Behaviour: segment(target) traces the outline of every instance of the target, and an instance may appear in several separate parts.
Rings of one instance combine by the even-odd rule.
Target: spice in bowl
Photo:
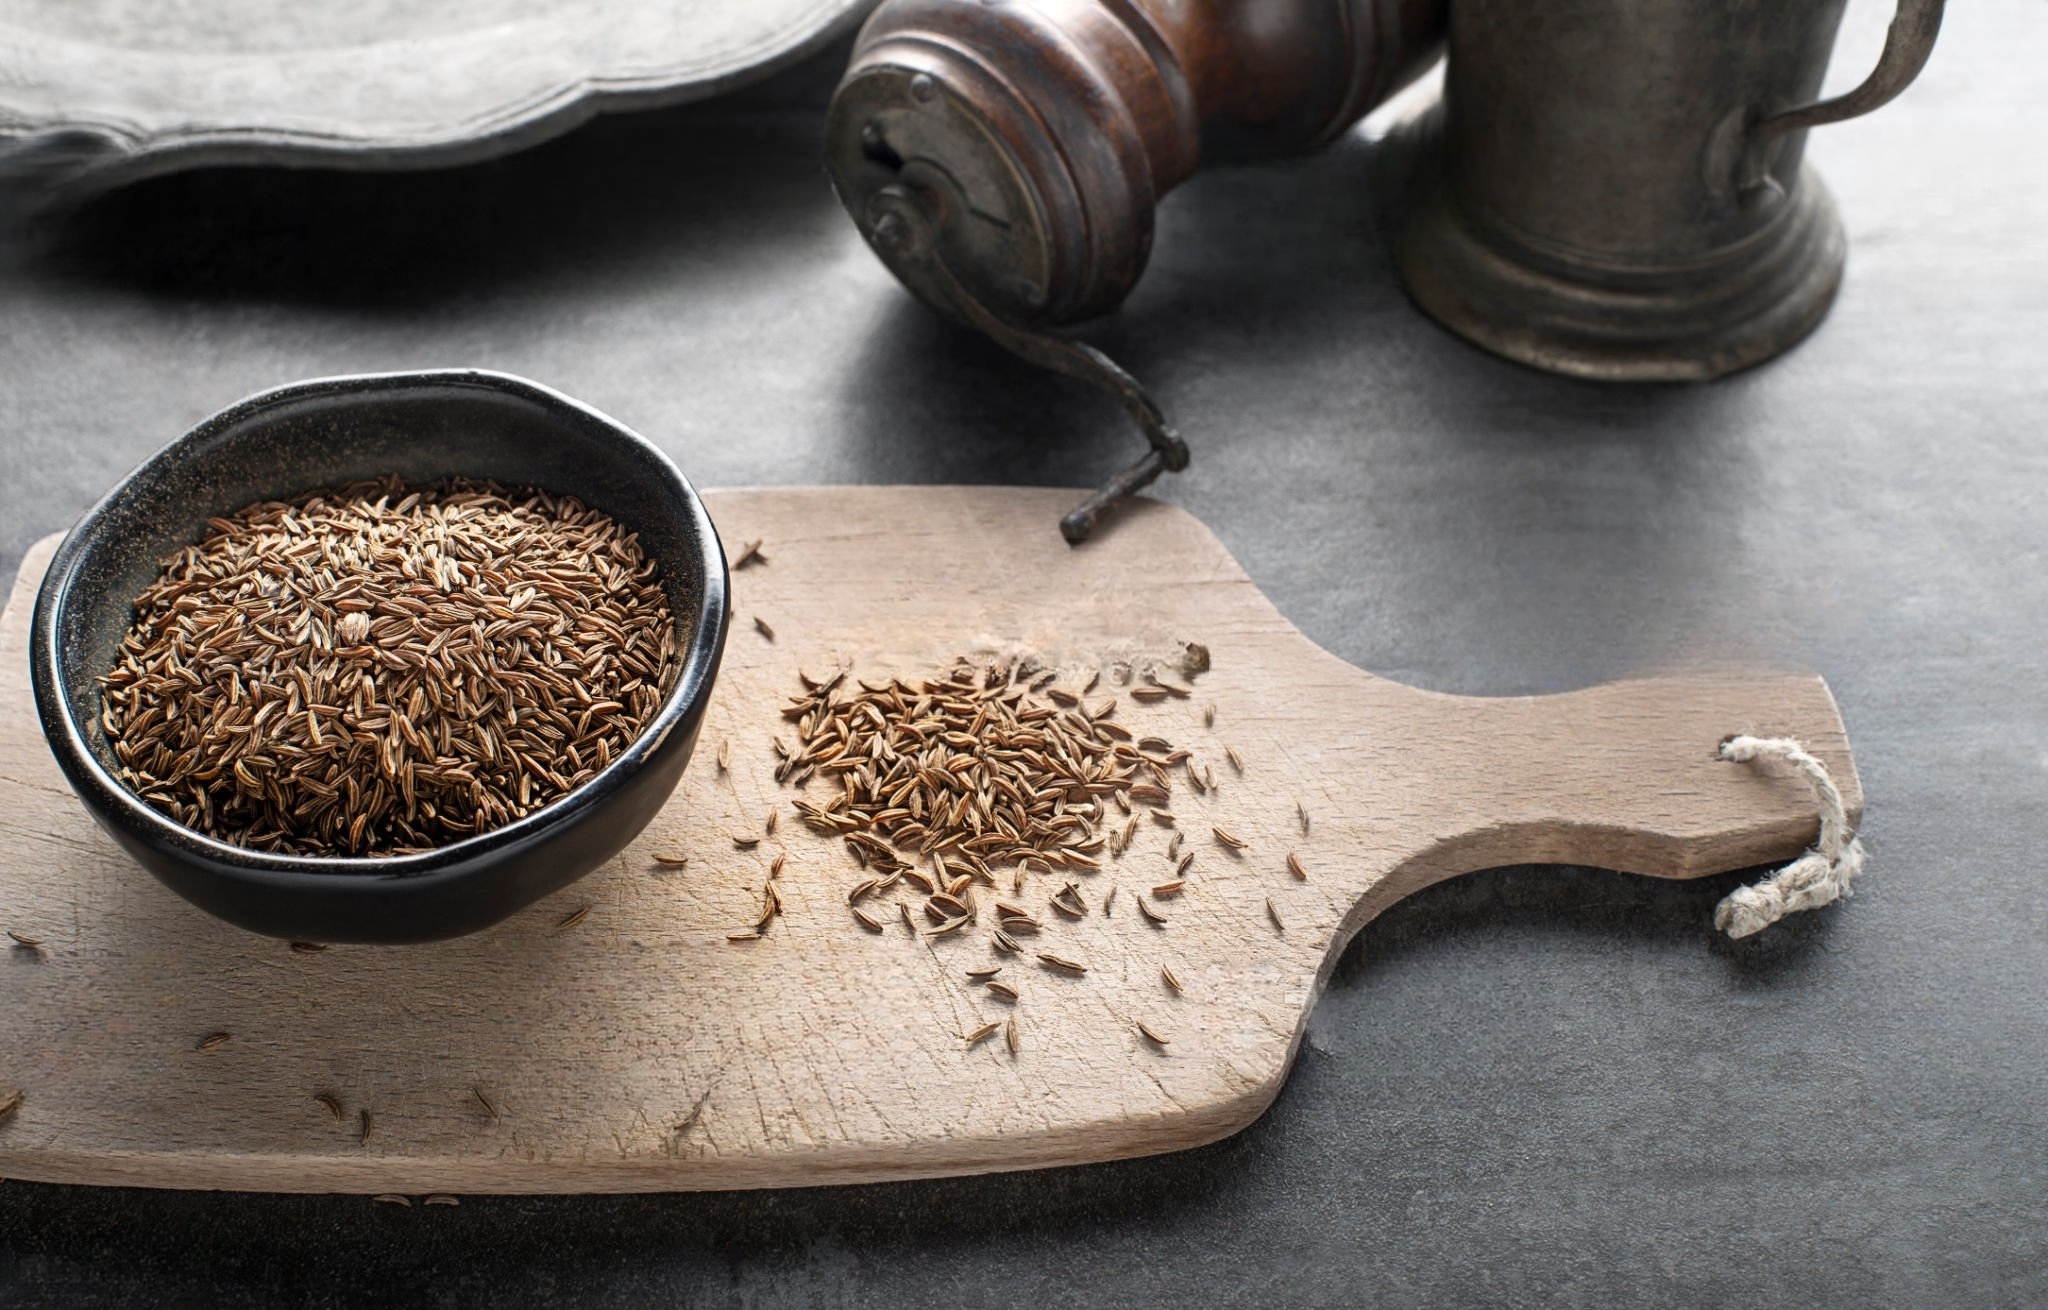
[[[656,567],[631,531],[570,496],[464,478],[411,487],[392,477],[258,503],[211,522],[208,536],[174,556],[135,602],[135,619],[103,684],[102,724],[122,782],[152,807],[206,836],[248,848],[295,855],[363,857],[420,852],[483,833],[547,806],[609,766],[654,715],[678,666],[675,625]]]

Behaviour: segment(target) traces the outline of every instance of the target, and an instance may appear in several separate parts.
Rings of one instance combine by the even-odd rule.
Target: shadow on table
[[[850,38],[760,84],[702,103],[601,117],[541,145],[477,164],[410,171],[354,171],[333,168],[213,167],[143,180],[42,220],[37,235],[47,264],[64,276],[119,285],[162,297],[203,301],[280,301],[369,311],[412,312],[537,281],[657,276],[670,261],[715,257],[725,261],[814,239],[844,221],[822,168],[821,114],[848,56]]]

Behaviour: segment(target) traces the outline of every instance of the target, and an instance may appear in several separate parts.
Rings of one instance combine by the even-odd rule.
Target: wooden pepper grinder
[[[885,0],[863,28],[828,119],[828,162],[840,199],[873,249],[912,293],[1034,362],[1088,380],[1116,395],[1147,434],[1152,453],[1062,522],[1069,541],[1083,539],[1102,508],[1188,460],[1186,448],[1139,385],[1099,351],[1040,332],[1115,309],[1136,285],[1150,254],[1156,203],[1205,161],[1264,157],[1313,149],[1333,139],[1427,66],[1441,45],[1447,0]]]

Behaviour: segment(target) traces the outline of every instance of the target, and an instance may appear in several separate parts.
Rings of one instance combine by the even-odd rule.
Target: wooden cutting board
[[[1814,803],[1796,778],[1716,759],[1717,743],[1735,731],[1798,736],[1831,768],[1855,811],[1861,798],[1836,706],[1818,677],[1726,674],[1634,681],[1553,697],[1478,699],[1422,692],[1373,677],[1325,653],[1288,625],[1204,526],[1176,507],[1140,501],[1088,546],[1070,550],[1054,529],[1073,492],[992,488],[837,488],[724,491],[706,497],[730,552],[758,537],[767,561],[734,574],[736,621],[696,760],[662,816],[620,859],[495,929],[449,944],[301,952],[214,921],[161,888],[100,833],[67,790],[37,730],[27,679],[26,626],[54,538],[31,550],[0,626],[0,925],[44,943],[0,951],[0,1085],[22,1089],[20,1110],[0,1125],[0,1175],[61,1182],[289,1191],[552,1192],[733,1188],[892,1179],[1077,1163],[1186,1148],[1230,1134],[1257,1118],[1278,1091],[1330,966],[1358,928],[1402,896],[1459,872],[1516,862],[1576,862],[1677,879],[1790,858],[1816,837]],[[1188,747],[1219,784],[1206,796],[1179,782],[1171,805],[1196,861],[1162,928],[1139,918],[1137,896],[1168,876],[1167,829],[1147,820],[1125,857],[1079,880],[1096,911],[1076,924],[1051,913],[1036,946],[1086,963],[1084,977],[993,953],[985,930],[935,939],[856,925],[845,896],[860,874],[843,846],[797,823],[771,750],[798,671],[935,677],[959,655],[1030,653],[1119,698],[1118,722]],[[1189,640],[1213,652],[1190,697],[1139,705],[1116,680],[1117,662],[1174,661]],[[757,942],[726,940],[753,917],[773,857],[787,911]],[[972,986],[964,970],[997,962],[1021,996],[1013,1007]],[[960,1035],[1015,1014],[1021,1049]],[[779,808],[777,834],[744,852],[731,834],[759,830]],[[1035,873],[1025,897],[1041,907],[1054,886]],[[1212,837],[1218,823],[1249,844],[1235,853]]]

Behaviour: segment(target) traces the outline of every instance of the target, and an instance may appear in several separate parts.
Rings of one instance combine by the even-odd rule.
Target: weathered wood
[[[1315,648],[1276,612],[1207,530],[1180,509],[1142,501],[1087,547],[1070,551],[1052,528],[1072,492],[987,488],[844,488],[714,492],[706,498],[729,546],[760,537],[767,562],[734,574],[737,621],[697,758],[664,815],[621,859],[492,931],[438,946],[298,951],[211,920],[154,883],[100,834],[67,791],[36,728],[26,678],[25,626],[53,540],[31,550],[0,628],[0,925],[44,942],[0,953],[0,1085],[23,1089],[21,1109],[0,1127],[0,1175],[67,1182],[293,1191],[573,1192],[745,1187],[914,1177],[1074,1163],[1185,1148],[1229,1134],[1259,1115],[1280,1086],[1327,970],[1354,931],[1401,896],[1452,874],[1513,861],[1581,862],[1676,878],[1793,856],[1815,835],[1812,803],[1798,781],[1715,760],[1717,742],[1736,731],[1800,736],[1832,768],[1854,809],[1861,799],[1834,702],[1817,677],[1720,673],[1622,683],[1555,697],[1484,699],[1426,693],[1372,677]],[[1187,699],[1140,706],[1106,674],[1119,722],[1190,747],[1219,783],[1208,796],[1177,783],[1172,806],[1196,860],[1161,929],[1138,917],[1137,895],[1167,877],[1166,829],[1148,822],[1123,860],[1081,879],[1095,912],[1076,924],[1050,913],[1037,947],[1087,962],[1083,978],[991,953],[985,933],[931,939],[862,930],[845,904],[858,872],[841,845],[805,830],[771,777],[778,712],[799,668],[920,676],[963,654],[1027,651],[1072,670],[1175,656],[1182,641],[1206,643],[1215,663]],[[787,912],[761,940],[737,944],[777,852]],[[964,970],[995,962],[1022,996],[1010,1007],[969,985]],[[966,1050],[960,1034],[1015,1013],[1023,1048],[1012,1057],[1000,1035]],[[730,836],[782,809],[776,836],[745,852]],[[1234,854],[1208,835],[1217,822],[1250,844]]]

